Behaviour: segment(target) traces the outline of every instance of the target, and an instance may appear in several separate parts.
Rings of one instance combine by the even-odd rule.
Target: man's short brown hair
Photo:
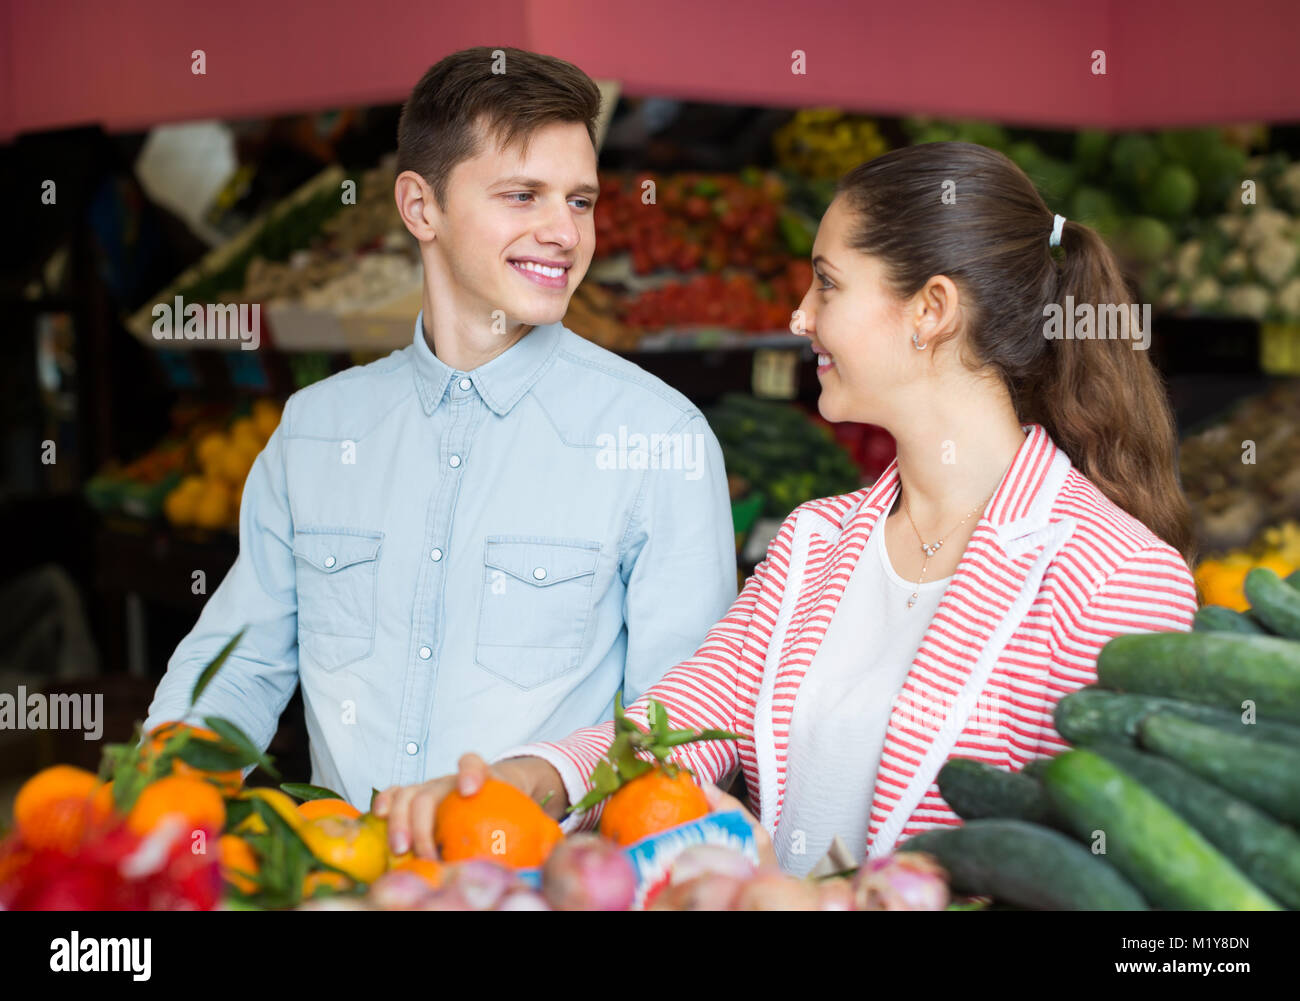
[[[505,149],[518,142],[525,155],[531,136],[543,125],[574,122],[585,125],[594,145],[601,98],[596,84],[579,68],[564,60],[516,48],[480,46],[457,51],[432,66],[415,87],[402,110],[398,128],[397,171],[414,170],[430,184],[439,207],[445,207],[449,173],[459,163],[481,153],[483,138],[491,136]]]

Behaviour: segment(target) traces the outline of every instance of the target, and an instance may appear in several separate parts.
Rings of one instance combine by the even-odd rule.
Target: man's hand
[[[467,753],[458,760],[458,773],[437,778],[415,785],[389,787],[376,796],[371,810],[374,814],[387,819],[388,843],[393,854],[400,855],[412,850],[417,857],[437,859],[434,837],[434,822],[438,803],[455,790],[463,796],[474,796],[489,777],[511,784],[536,800],[539,792],[554,794],[558,785],[560,803],[547,802],[548,812],[554,816],[557,809],[562,811],[567,802],[558,774],[548,763],[538,758],[513,758],[490,766],[479,754]]]

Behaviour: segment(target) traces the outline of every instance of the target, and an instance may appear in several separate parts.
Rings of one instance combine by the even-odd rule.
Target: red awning
[[[869,113],[983,117],[1024,125],[1134,127],[1300,120],[1300,78],[1296,57],[1300,12],[1297,0],[1238,0],[1232,4],[1143,0],[1043,0],[895,2],[809,0],[702,3],[697,0],[607,0],[598,4],[552,0],[477,0],[473,2],[228,0],[210,5],[178,0],[0,0],[0,136],[94,123],[115,131],[143,129],[163,121],[247,117],[348,105],[400,102],[426,68],[449,51],[472,45],[515,45],[568,58],[596,78],[618,80],[627,94],[781,106],[834,105]],[[205,52],[206,75],[190,72],[195,49]],[[795,50],[805,53],[806,73],[791,73]],[[1103,52],[1106,74],[1092,72]]]

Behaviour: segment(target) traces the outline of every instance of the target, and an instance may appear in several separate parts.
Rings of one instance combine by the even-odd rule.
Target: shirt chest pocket
[[[296,566],[299,648],[310,662],[330,672],[368,656],[373,649],[376,621],[377,567],[383,533],[359,530],[302,528],[295,532],[293,547]]]
[[[490,537],[486,540],[476,653],[478,666],[522,689],[528,690],[576,669],[579,664],[594,600],[594,579],[601,544],[587,540],[555,540],[509,537]]]

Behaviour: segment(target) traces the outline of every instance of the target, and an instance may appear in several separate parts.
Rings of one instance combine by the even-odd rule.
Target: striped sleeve
[[[694,655],[665,673],[662,678],[626,709],[627,716],[645,726],[650,699],[663,703],[673,728],[726,729],[752,741],[752,713],[739,711],[742,685],[750,692],[758,691],[766,649],[775,624],[789,563],[797,511],[788,518],[726,615],[710,630]],[[495,760],[531,755],[548,761],[561,775],[570,804],[579,801],[590,787],[590,776],[613,742],[613,720],[579,730],[561,740],[520,745],[501,753]],[[671,759],[691,769],[699,779],[716,783],[739,764],[738,741],[708,741],[681,745]],[[581,814],[571,814],[561,825],[565,833],[596,828],[603,803]],[[753,696],[746,695],[746,706]]]
[[[1049,667],[1049,692],[1053,706],[1064,695],[1097,681],[1096,663],[1101,649],[1112,637],[1126,633],[1191,630],[1197,602],[1194,580],[1185,562],[1173,547],[1163,545],[1143,550],[1123,561],[1082,607],[1061,609],[1057,639]],[[1051,725],[1044,725],[1037,755],[1053,755],[1070,747]]]

